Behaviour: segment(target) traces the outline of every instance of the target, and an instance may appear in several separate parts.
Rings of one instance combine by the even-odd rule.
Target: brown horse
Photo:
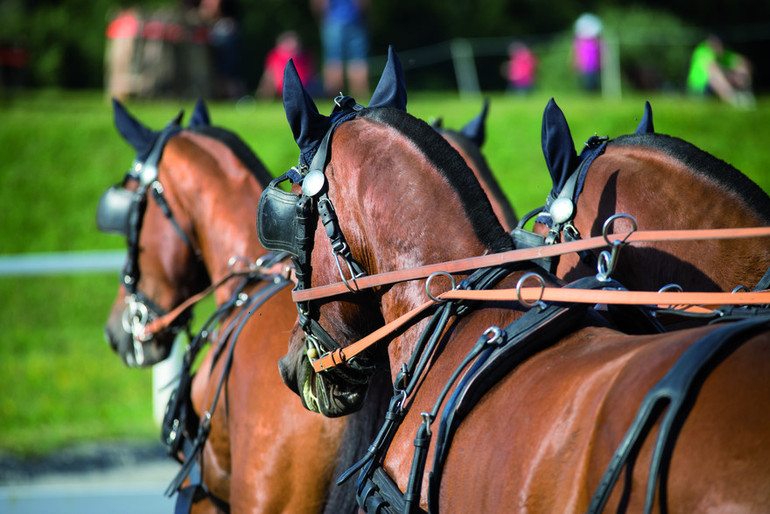
[[[635,134],[623,136],[607,141],[602,138],[591,138],[580,156],[576,154],[567,121],[552,99],[545,110],[543,122],[543,149],[554,186],[549,196],[547,211],[563,210],[555,214],[558,224],[544,218],[553,228],[556,238],[565,240],[602,235],[604,221],[619,212],[633,215],[640,230],[721,228],[770,226],[770,197],[737,169],[683,140],[654,132],[649,102]],[[624,250],[613,276],[630,289],[654,290],[676,282],[686,291],[729,291],[739,286],[753,288],[770,266],[770,246],[765,238],[754,239],[704,240],[685,242],[654,242],[632,245]],[[570,281],[596,273],[597,251],[592,256],[571,254],[561,258],[555,274]],[[614,228],[619,233],[631,228],[627,220],[619,220]],[[545,235],[549,229],[544,223],[536,223],[534,230]]]
[[[160,133],[148,128],[132,117],[118,102],[114,104],[118,130],[137,149],[137,164],[120,188],[110,188],[100,204],[99,226],[128,234],[129,254],[122,285],[106,326],[107,340],[129,365],[148,366],[167,356],[173,330],[156,329],[143,340],[139,335],[158,318],[210,284],[219,284],[214,293],[220,315],[218,331],[207,325],[212,343],[192,382],[193,419],[175,418],[183,427],[188,424],[188,439],[194,442],[198,428],[206,423],[206,412],[211,413],[210,431],[197,461],[202,469],[201,486],[181,489],[195,497],[179,496],[192,503],[195,511],[280,512],[350,512],[356,510],[352,491],[333,486],[332,479],[337,466],[344,470],[357,451],[356,440],[368,445],[365,417],[331,420],[305,411],[282,384],[276,365],[296,317],[296,309],[280,278],[255,272],[228,278],[234,269],[247,269],[267,253],[258,243],[254,222],[258,197],[271,177],[253,153],[234,133],[209,125],[206,111],[200,103],[192,119],[203,119],[184,131],[175,121]],[[144,202],[143,213],[122,200]],[[136,197],[150,175],[145,198]],[[126,286],[132,286],[131,301],[126,302]],[[186,397],[186,392],[182,386],[176,393]],[[341,444],[344,430],[351,432]],[[368,423],[376,430],[377,418]]]
[[[426,280],[409,281],[358,292],[351,271],[372,274],[510,249],[512,240],[498,222],[480,186],[457,153],[426,124],[403,112],[401,68],[393,54],[368,108],[362,109],[342,101],[329,118],[320,115],[290,65],[284,83],[284,104],[301,153],[302,194],[291,196],[268,187],[260,201],[260,238],[295,251],[300,289],[339,281],[341,272],[352,292],[341,297],[300,303],[300,317],[280,366],[284,381],[301,396],[304,406],[330,416],[346,415],[365,403],[366,375],[378,365],[388,365],[396,391],[387,420],[369,455],[361,462],[358,489],[360,506],[379,512],[414,512],[418,507],[447,512],[576,512],[606,510],[641,511],[645,506],[670,512],[765,511],[770,505],[770,446],[768,442],[770,387],[770,332],[767,318],[751,321],[753,329],[737,323],[660,334],[629,336],[613,328],[592,310],[547,320],[548,312],[575,313],[569,306],[542,305],[525,312],[514,302],[488,302],[467,311],[450,301],[433,306],[438,315],[385,336],[390,345],[358,354],[329,369],[315,373],[313,363],[321,352],[346,347],[383,323],[395,320],[426,302]],[[530,264],[471,274],[462,287],[487,280],[487,286],[514,288]],[[723,330],[743,333],[714,360],[691,358],[724,334]],[[689,374],[679,372],[694,361],[697,378],[691,395],[669,382]],[[631,425],[646,393],[663,400],[646,409],[650,415]],[[684,405],[673,418],[655,419],[669,404]],[[616,486],[602,475],[618,477],[618,463],[626,463],[626,478]],[[467,369],[453,393],[454,373]],[[620,445],[631,454],[612,459]],[[652,478],[652,497],[645,493],[648,475]],[[624,437],[630,425],[641,437]],[[656,429],[663,435],[663,444],[655,443]],[[435,281],[430,284],[434,295],[441,286]],[[433,471],[422,476],[426,461]],[[316,211],[323,224],[313,225]],[[311,220],[306,226],[295,212]],[[674,365],[674,373],[661,380]]]
[[[488,99],[484,103],[481,113],[465,125],[459,130],[454,130],[443,126],[442,120],[436,120],[432,125],[461,155],[475,175],[485,192],[499,221],[508,232],[518,224],[518,219],[513,208],[501,188],[489,166],[488,162],[481,151],[486,137],[486,118],[488,114],[489,104]]]

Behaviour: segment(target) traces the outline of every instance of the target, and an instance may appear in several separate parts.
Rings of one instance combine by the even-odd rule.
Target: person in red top
[[[508,91],[515,92],[525,93],[530,91],[534,85],[538,60],[536,55],[522,42],[516,41],[509,46],[509,60],[504,67],[503,72],[508,81]]]
[[[312,90],[315,78],[313,57],[304,49],[299,35],[293,31],[287,31],[280,34],[277,38],[275,47],[269,51],[265,60],[264,71],[256,92],[257,96],[261,98],[282,97],[282,90],[284,71],[287,61],[292,59],[303,84],[308,91]]]
[[[143,21],[138,10],[134,8],[129,8],[117,12],[108,25],[105,32],[106,37],[105,56],[104,62],[105,66],[105,91],[108,98],[114,97],[121,101],[125,101],[129,97],[137,92],[137,78],[132,68],[133,55],[136,50],[137,41],[141,36],[141,32]]]

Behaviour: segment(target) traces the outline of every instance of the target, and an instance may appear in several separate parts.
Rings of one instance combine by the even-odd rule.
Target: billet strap
[[[608,241],[625,240],[627,244],[662,241],[684,241],[714,239],[734,239],[770,236],[770,226],[762,227],[683,230],[668,230],[638,231],[627,234],[613,234],[606,236],[596,236],[591,238],[532,248],[526,248],[462,259],[361,277],[356,279],[358,290],[388,285],[406,281],[425,278],[436,272],[453,273],[465,272],[483,267],[498,266],[510,263],[539,259],[605,247],[609,245]],[[292,295],[294,302],[301,302],[341,295],[351,291],[343,281],[332,284],[294,291]]]
[[[711,292],[686,293],[682,292],[655,292],[616,290],[604,290],[549,287],[522,287],[517,289],[473,290],[452,290],[444,292],[436,297],[439,301],[454,300],[499,301],[520,301],[529,304],[540,301],[568,303],[639,305],[656,305],[660,306],[687,305],[697,312],[711,312],[699,305],[761,305],[770,304],[770,291],[725,293]],[[318,372],[332,368],[345,362],[409,323],[438,302],[431,300],[410,311],[358,341],[344,348],[337,349],[312,362],[314,370]]]

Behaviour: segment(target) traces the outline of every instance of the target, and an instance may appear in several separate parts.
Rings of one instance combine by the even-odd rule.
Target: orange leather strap
[[[770,304],[770,291],[725,293],[721,292],[652,292],[580,289],[549,287],[523,287],[519,289],[473,290],[449,290],[437,296],[438,300],[521,301],[531,304],[540,300],[558,302],[601,304],[650,305],[666,307],[677,305],[696,306],[695,311],[707,312],[711,310],[697,307],[701,305],[758,305]],[[341,364],[373,345],[411,321],[437,302],[429,301],[410,311],[353,344],[326,354],[312,362],[314,370],[319,372]]]
[[[138,336],[142,341],[148,341],[157,333],[161,331],[168,326],[186,310],[205,298],[232,278],[240,276],[244,276],[252,274],[258,274],[264,276],[280,275],[290,280],[292,279],[292,271],[290,266],[283,261],[279,262],[268,268],[257,265],[250,265],[247,270],[237,271],[232,271],[225,276],[216,283],[212,284],[202,291],[192,296],[164,315],[151,321],[145,325],[143,333]]]
[[[300,290],[291,291],[294,302],[300,302],[340,295],[350,292],[349,284],[360,290],[412,280],[425,278],[436,272],[457,273],[493,266],[560,255],[594,249],[608,246],[607,241],[624,240],[628,244],[659,241],[677,241],[763,237],[770,237],[770,227],[751,227],[745,228],[637,231],[629,234],[611,234],[605,240],[604,236],[597,236],[587,239],[517,250],[462,259],[401,270],[392,271],[348,280],[348,284],[342,282]]]

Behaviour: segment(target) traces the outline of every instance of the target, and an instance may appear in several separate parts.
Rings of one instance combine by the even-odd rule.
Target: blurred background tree
[[[456,38],[468,38],[473,43],[480,86],[483,90],[504,89],[505,83],[500,74],[500,64],[505,59],[506,39],[522,39],[541,55],[540,87],[572,87],[573,79],[566,80],[572,27],[576,18],[584,11],[594,12],[602,18],[606,30],[618,38],[624,87],[682,90],[690,54],[696,43],[710,31],[717,31],[729,47],[744,54],[755,63],[755,85],[758,90],[770,89],[770,71],[763,66],[770,41],[770,3],[751,0],[704,0],[696,6],[683,0],[650,0],[637,4],[621,0],[598,0],[586,3],[575,0],[524,0],[446,1],[440,0],[371,0],[369,18],[373,55],[384,55],[388,44],[393,44],[398,51],[423,49],[423,60],[431,63],[410,73],[410,86],[417,88],[450,88],[455,86],[451,61],[434,57],[441,52],[433,47]],[[137,0],[131,3],[112,0],[0,0],[0,43],[5,53],[8,48],[22,49],[26,58],[22,77],[15,81],[31,87],[98,88],[103,86],[105,31],[110,16],[120,8],[132,5],[148,11],[162,7],[180,7],[191,2],[165,2],[158,0]],[[309,0],[238,0],[244,45],[243,74],[249,90],[256,87],[266,53],[274,45],[276,34],[289,29],[300,32],[306,45],[320,57],[318,26],[310,11]]]

